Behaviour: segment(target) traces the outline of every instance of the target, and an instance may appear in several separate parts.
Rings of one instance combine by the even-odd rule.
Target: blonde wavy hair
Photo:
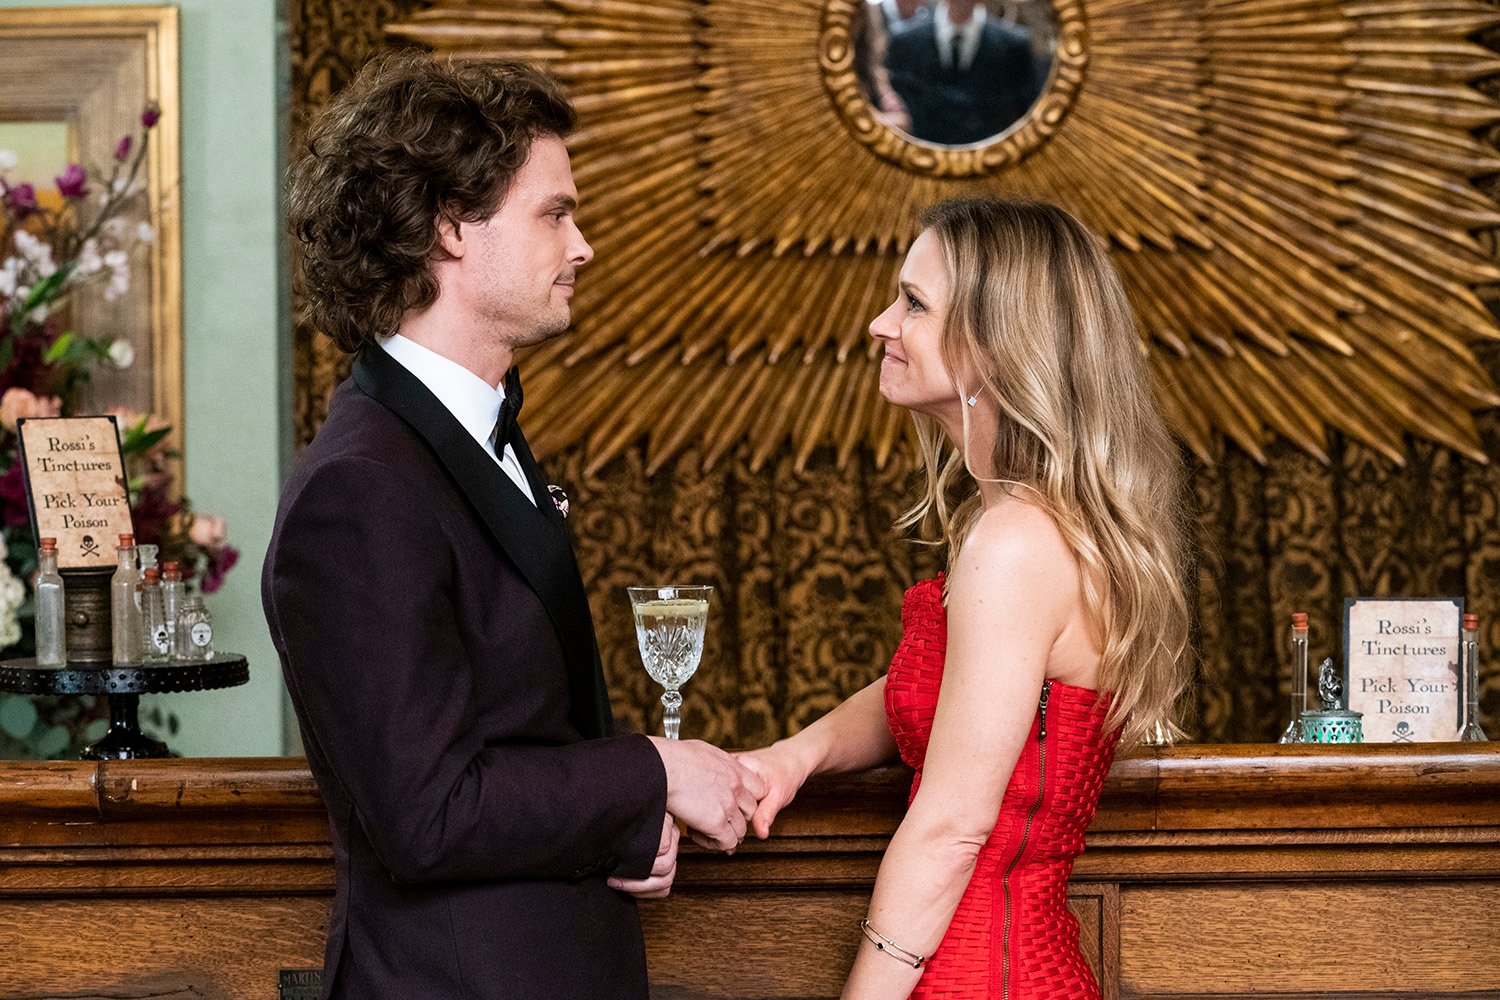
[[[1041,203],[984,199],[947,201],[928,211],[922,224],[941,244],[951,283],[941,350],[949,372],[971,371],[1000,409],[999,426],[988,470],[968,454],[969,406],[964,411],[964,441],[950,442],[935,418],[914,415],[927,478],[922,497],[897,524],[900,528],[938,529],[931,543],[945,545],[950,565],[981,511],[976,469],[1050,512],[1080,565],[1084,603],[1103,648],[1098,687],[1114,696],[1107,720],[1129,746],[1149,734],[1179,736],[1177,704],[1191,673],[1186,654],[1189,614],[1183,583],[1188,559],[1182,530],[1182,459],[1154,403],[1144,346],[1136,330],[1126,294],[1103,242],[1061,208]],[[954,384],[956,394],[967,397],[977,387]]]

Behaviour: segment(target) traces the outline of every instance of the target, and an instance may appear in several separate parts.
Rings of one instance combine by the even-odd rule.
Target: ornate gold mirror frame
[[[942,178],[982,177],[1004,170],[1032,152],[1058,130],[1072,105],[1084,77],[1087,62],[1086,27],[1081,0],[1051,0],[1058,21],[1057,42],[1052,68],[1040,99],[1020,121],[995,140],[977,147],[944,148],[915,141],[876,118],[857,78],[853,20],[868,4],[867,0],[827,0],[818,52],[824,87],[852,135],[875,154],[911,172]]]
[[[1500,105],[1473,83],[1500,70],[1500,59],[1475,39],[1500,23],[1500,10],[1476,0],[1080,0],[1059,5],[1088,65],[1049,138],[983,176],[906,169],[852,134],[826,83],[844,62],[827,25],[848,0],[446,0],[392,30],[444,53],[531,59],[546,64],[573,92],[584,124],[571,143],[584,227],[599,255],[580,280],[576,334],[540,348],[527,369],[538,403],[529,421],[544,452],[583,446],[593,470],[643,440],[650,470],[692,448],[708,466],[743,444],[754,468],[788,449],[801,463],[826,447],[841,464],[867,446],[882,465],[907,430],[906,415],[882,403],[866,325],[888,300],[919,209],[944,197],[978,192],[1038,196],[1060,202],[1109,240],[1133,299],[1163,408],[1184,443],[1211,462],[1227,437],[1259,460],[1279,436],[1326,460],[1331,427],[1401,462],[1411,433],[1485,460],[1471,412],[1500,401],[1471,344],[1500,334],[1480,294],[1500,281],[1484,232],[1500,225],[1500,211],[1472,181],[1500,172],[1500,157],[1477,133],[1500,121]]]
[[[93,335],[110,334],[128,339],[135,350],[135,362],[123,371],[100,365],[83,394],[82,406],[96,410],[115,405],[156,416],[174,427],[173,449],[182,451],[184,432],[179,142],[181,122],[178,9],[167,5],[17,8],[0,12],[0,122],[66,122],[70,146],[87,164],[109,164],[118,138],[137,131],[143,104],[154,100],[162,110],[160,123],[149,133],[143,214],[157,235],[144,251],[145,268],[134,267],[130,292],[112,304],[95,294],[78,295],[70,305],[74,326]],[[23,162],[12,178],[47,186],[51,178],[29,174]]]

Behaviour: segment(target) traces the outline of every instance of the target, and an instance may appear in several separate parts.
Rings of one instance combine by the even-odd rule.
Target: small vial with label
[[[148,661],[161,661],[167,658],[169,646],[164,602],[159,570],[153,566],[144,570],[140,593],[142,636],[142,644]]]
[[[36,655],[39,666],[56,667],[66,665],[66,624],[63,580],[58,572],[56,538],[46,537],[41,539],[39,554],[40,567],[36,585]]]
[[[204,660],[213,658],[213,639],[212,618],[205,606],[201,596],[186,597],[177,621],[177,659],[182,660]]]
[[[180,563],[173,561],[162,562],[162,588],[168,648],[166,654],[168,659],[176,659],[176,624],[186,596]]]

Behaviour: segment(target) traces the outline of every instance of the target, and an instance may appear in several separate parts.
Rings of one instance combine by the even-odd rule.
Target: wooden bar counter
[[[1070,893],[1086,950],[1108,997],[1497,997],[1500,989],[1500,744],[1359,747],[1189,746],[1134,756],[1116,763]],[[322,804],[301,760],[239,759],[71,763],[0,762],[0,998],[275,998],[286,969],[287,997],[300,996],[297,971],[319,967],[333,879]],[[784,814],[771,842],[749,843],[732,859],[685,851],[672,899],[642,906],[658,1000],[834,997],[847,969],[880,856],[902,813],[909,775],[897,769],[810,784]]]

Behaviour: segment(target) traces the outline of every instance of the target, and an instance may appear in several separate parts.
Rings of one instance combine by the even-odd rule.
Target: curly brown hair
[[[480,222],[495,213],[538,136],[567,137],[576,125],[575,111],[558,84],[542,71],[521,62],[439,61],[422,52],[392,52],[366,65],[348,87],[335,96],[310,127],[307,153],[291,170],[288,197],[290,233],[301,243],[300,278],[313,323],[350,353],[366,342],[395,332],[404,313],[431,305],[439,291],[429,263],[442,254],[437,221]]]

